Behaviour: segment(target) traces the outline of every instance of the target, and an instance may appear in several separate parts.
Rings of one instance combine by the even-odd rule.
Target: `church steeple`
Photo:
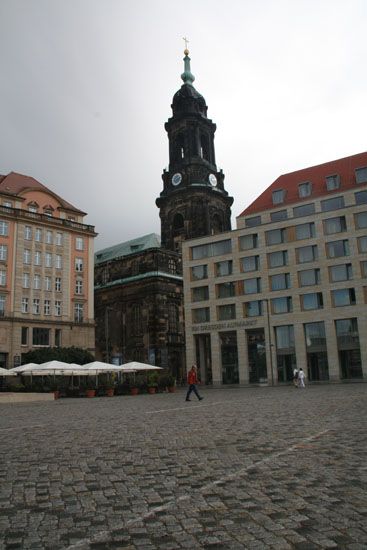
[[[171,249],[179,249],[181,241],[189,238],[208,235],[231,229],[230,210],[233,200],[224,189],[224,175],[222,170],[218,171],[215,160],[214,135],[217,127],[207,116],[207,107],[204,97],[192,86],[195,78],[191,71],[189,52],[186,45],[184,61],[184,71],[181,76],[184,83],[174,96],[171,107],[173,115],[165,125],[169,141],[169,167],[162,175],[164,188],[156,202],[160,210],[162,237],[162,246]]]

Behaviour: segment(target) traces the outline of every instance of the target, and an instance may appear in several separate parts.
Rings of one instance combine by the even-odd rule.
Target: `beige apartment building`
[[[294,367],[302,368],[310,382],[327,381],[360,380],[367,379],[367,152],[280,176],[237,219],[237,230],[183,242],[185,318],[187,366],[198,363],[202,381],[208,384],[277,384],[291,381]]]
[[[83,223],[85,213],[79,210],[34,179],[17,173],[0,176],[0,366],[7,368],[19,365],[23,354],[35,348],[54,346],[75,346],[94,351],[93,270],[93,242],[96,235],[94,227]]]

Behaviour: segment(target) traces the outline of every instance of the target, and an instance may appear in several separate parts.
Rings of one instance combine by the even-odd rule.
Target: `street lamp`
[[[272,348],[273,346],[271,337],[270,318],[270,302],[268,298],[264,298],[263,297],[262,302],[266,302],[267,321],[268,329],[268,333],[269,353],[270,361],[271,381],[271,385],[274,386],[273,362],[272,353]]]

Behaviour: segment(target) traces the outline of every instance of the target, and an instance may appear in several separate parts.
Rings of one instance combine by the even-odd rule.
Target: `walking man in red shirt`
[[[189,389],[188,389],[186,397],[186,401],[190,401],[190,396],[191,392],[194,392],[198,399],[202,401],[203,397],[199,395],[196,385],[197,385],[198,381],[197,373],[197,369],[196,365],[192,365],[192,366],[187,376],[187,381],[189,385]]]

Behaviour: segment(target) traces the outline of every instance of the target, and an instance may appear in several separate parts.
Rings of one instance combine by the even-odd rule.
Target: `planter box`
[[[95,388],[93,391],[93,389],[90,389],[86,390],[86,397],[89,398],[95,397],[96,393],[96,392]]]
[[[151,394],[155,394],[156,392],[156,388],[154,387],[148,387],[148,393]]]
[[[107,397],[111,397],[114,396],[114,388],[109,388],[107,389],[106,390],[106,395]]]
[[[133,395],[138,395],[139,391],[139,389],[137,388],[130,388],[130,394]]]

